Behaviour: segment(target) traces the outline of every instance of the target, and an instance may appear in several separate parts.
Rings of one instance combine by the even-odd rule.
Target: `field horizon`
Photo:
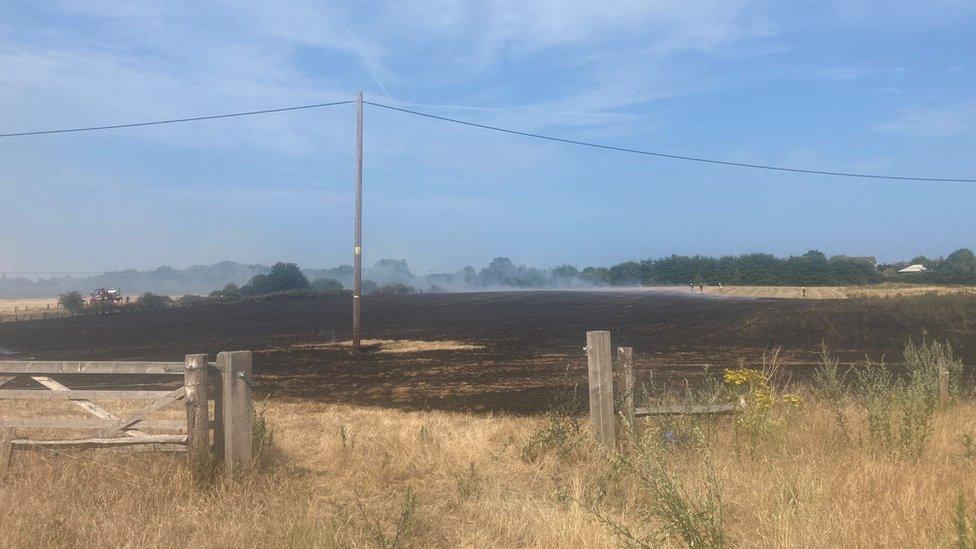
[[[562,391],[585,384],[585,331],[611,329],[614,344],[634,347],[638,375],[680,379],[703,366],[734,367],[740,359],[755,364],[769,348],[781,347],[781,358],[800,379],[811,374],[823,342],[847,362],[888,359],[898,369],[897,359],[906,341],[949,340],[966,362],[976,362],[976,315],[970,314],[974,301],[971,296],[957,295],[817,300],[745,298],[723,299],[684,292],[545,291],[369,296],[364,298],[364,334],[369,339],[423,342],[428,349],[418,353],[366,353],[356,356],[334,343],[350,340],[350,298],[342,295],[305,295],[236,303],[182,307],[160,310],[0,324],[0,347],[14,359],[77,360],[181,360],[185,354],[244,349],[254,351],[256,388],[264,394],[413,409],[477,410],[534,413],[544,411]],[[470,347],[464,350],[435,347],[446,340]]]

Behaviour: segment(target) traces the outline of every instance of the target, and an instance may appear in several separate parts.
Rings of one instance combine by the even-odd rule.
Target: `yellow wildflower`
[[[792,406],[797,407],[801,405],[803,401],[802,397],[798,394],[794,393],[786,393],[781,396],[783,402]]]

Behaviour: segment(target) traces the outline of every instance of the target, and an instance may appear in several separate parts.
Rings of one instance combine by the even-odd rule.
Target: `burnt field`
[[[799,379],[809,373],[822,341],[846,361],[883,358],[896,365],[907,339],[949,339],[968,366],[976,361],[976,299],[956,296],[823,301],[734,299],[642,292],[523,291],[515,292],[378,296],[364,298],[364,328],[367,339],[460,342],[475,348],[369,352],[356,356],[331,342],[349,340],[350,300],[348,296],[279,298],[245,303],[179,308],[150,312],[19,322],[0,326],[0,346],[18,359],[180,360],[184,354],[243,349],[254,350],[258,394],[328,401],[419,409],[539,411],[566,397],[574,386],[585,382],[584,332],[599,329],[612,330],[614,345],[629,345],[635,348],[639,375],[654,371],[658,378],[699,371],[704,363],[719,368],[733,366],[741,359],[755,364],[766,350],[781,346],[784,360]]]

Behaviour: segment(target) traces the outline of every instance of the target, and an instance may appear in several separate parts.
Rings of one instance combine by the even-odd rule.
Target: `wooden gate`
[[[39,407],[26,406],[31,417],[0,411],[0,471],[6,466],[12,449],[49,448],[143,448],[174,451],[211,452],[223,460],[228,471],[249,464],[251,458],[252,386],[251,352],[247,351],[219,352],[216,363],[207,363],[207,355],[186,355],[184,362],[0,361],[0,401],[66,401],[88,414],[84,417],[44,417]],[[84,437],[16,438],[17,430],[39,430],[86,432]],[[145,405],[123,413],[110,411],[94,401],[146,401]],[[178,419],[150,417],[172,409],[177,402],[185,404]],[[90,387],[77,390],[68,385]]]

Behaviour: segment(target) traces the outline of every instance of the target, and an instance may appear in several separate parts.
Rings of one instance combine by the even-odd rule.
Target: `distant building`
[[[915,273],[924,272],[928,270],[924,265],[920,264],[913,264],[897,271],[899,273]]]

